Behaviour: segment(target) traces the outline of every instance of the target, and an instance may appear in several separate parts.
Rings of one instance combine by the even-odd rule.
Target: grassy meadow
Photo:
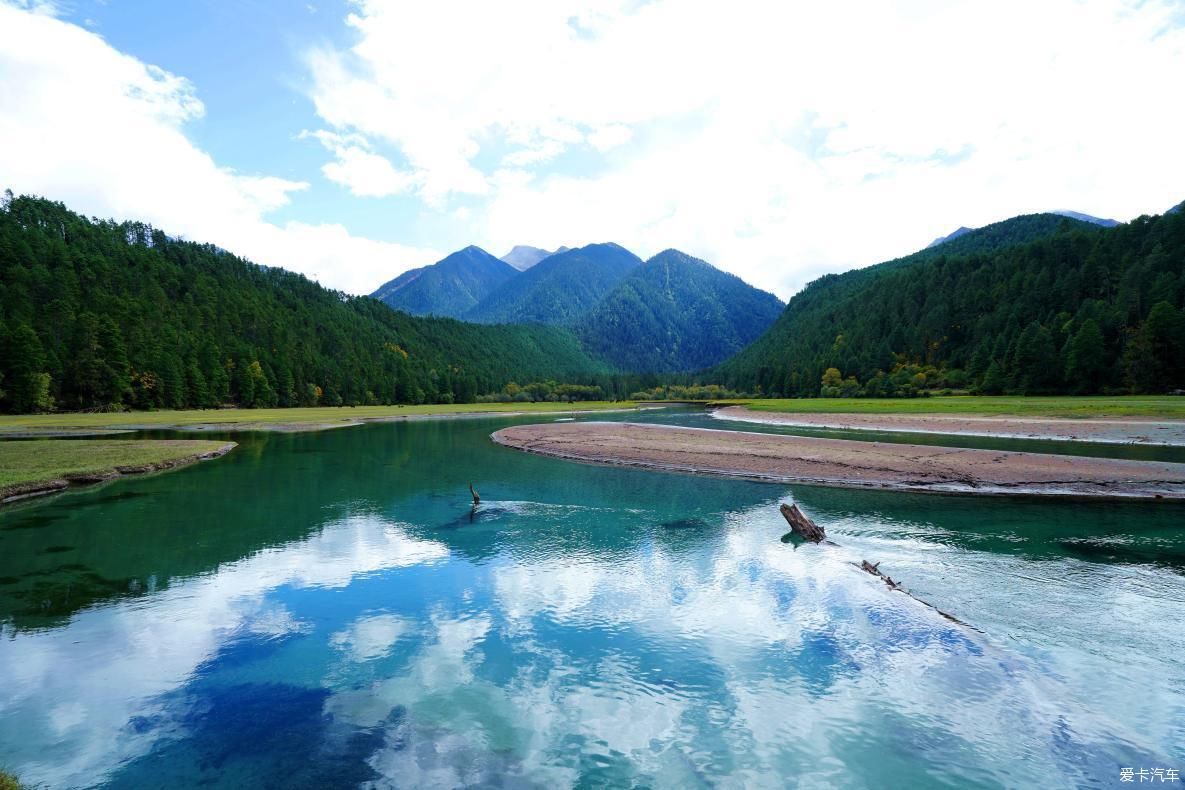
[[[589,401],[578,402],[439,404],[392,406],[325,407],[258,409],[212,409],[208,410],[30,414],[0,416],[0,434],[125,429],[162,429],[207,426],[229,431],[278,429],[297,430],[355,424],[361,422],[406,417],[512,412],[544,413],[635,408],[634,402]]]
[[[193,440],[112,440],[91,439],[85,440],[47,439],[43,440],[16,440],[0,442],[0,497],[37,484],[74,477],[106,476],[126,467],[148,467],[182,461],[217,450],[227,443],[219,441]]]
[[[794,413],[935,414],[1048,418],[1112,418],[1185,419],[1185,397],[1169,396],[936,396],[909,399],[839,398],[754,400],[742,403],[754,411]]]

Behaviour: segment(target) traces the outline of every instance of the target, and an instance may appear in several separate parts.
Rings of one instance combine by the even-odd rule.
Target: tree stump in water
[[[804,539],[818,544],[826,538],[824,529],[816,524],[801,511],[796,504],[792,505],[781,504],[780,511],[790,526],[792,531]]]

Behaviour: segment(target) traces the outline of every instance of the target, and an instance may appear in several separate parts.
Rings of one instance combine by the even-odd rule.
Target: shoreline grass
[[[203,426],[230,431],[239,430],[306,430],[404,418],[510,413],[550,413],[584,411],[629,410],[638,407],[635,402],[588,401],[584,402],[437,404],[397,406],[323,407],[260,409],[227,409],[93,413],[60,413],[29,415],[0,415],[0,433],[34,435],[38,432],[126,429],[164,429]]]
[[[836,398],[755,400],[724,403],[719,405],[742,405],[755,412],[806,413],[891,414],[993,416],[1048,418],[1133,418],[1185,420],[1185,396],[935,396],[923,398],[897,399],[850,399]]]
[[[192,440],[98,440],[32,439],[0,442],[0,500],[52,492],[74,485],[97,482],[125,474],[142,473],[180,466],[229,451],[235,444],[221,441]]]

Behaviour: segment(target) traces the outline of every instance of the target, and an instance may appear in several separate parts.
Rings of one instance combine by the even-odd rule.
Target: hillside
[[[586,349],[621,369],[642,372],[672,372],[701,370],[716,364],[745,347],[769,327],[782,311],[783,305],[774,295],[756,289],[735,276],[721,271],[702,261],[675,250],[666,250],[637,267],[577,325],[577,331]]]
[[[465,315],[464,319],[484,323],[533,323],[560,325],[571,324],[585,315],[632,270],[642,262],[637,256],[616,244],[603,242],[549,256],[531,268],[506,282]]]
[[[572,332],[552,327],[476,326],[449,319],[416,318],[392,310],[370,297],[349,297],[281,269],[258,266],[208,244],[179,241],[144,224],[88,220],[49,200],[22,197],[5,201],[0,212],[0,378],[5,411],[43,410],[53,403],[64,409],[211,407],[230,401],[248,406],[338,404],[473,400],[478,393],[496,391],[508,382],[547,379],[586,381],[607,371],[582,351]]]
[[[1159,392],[1184,386],[1185,324],[1181,309],[1185,295],[1185,215],[1178,213],[1105,228],[1053,215],[1026,215],[983,228],[913,255],[861,270],[820,278],[794,297],[776,323],[757,342],[715,370],[715,380],[732,387],[805,396],[824,394],[907,394],[924,387],[947,386],[1027,393],[1119,391]]]
[[[448,256],[437,263],[408,271],[377,289],[371,296],[393,308],[414,315],[430,315],[458,318],[503,284],[518,274],[517,268],[474,246],[470,246]]]

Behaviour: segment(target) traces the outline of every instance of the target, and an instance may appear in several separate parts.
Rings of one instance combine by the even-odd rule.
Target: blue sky
[[[473,242],[501,255],[518,242],[549,247],[613,240],[646,257],[668,247],[680,248],[786,298],[814,277],[908,253],[961,225],[975,226],[1032,211],[1071,209],[1121,220],[1162,211],[1185,197],[1185,103],[1170,100],[1185,66],[1185,3],[1118,0],[978,3],[964,0],[837,4],[520,0],[514,3],[255,0],[154,3],[123,0],[0,0],[0,182],[18,192],[45,194],[87,214],[147,220],[174,234],[219,244],[259,262],[299,271],[355,294]]]
[[[63,18],[102,36],[115,48],[192,81],[205,108],[205,115],[186,125],[188,137],[221,164],[243,172],[263,172],[289,179],[317,182],[325,151],[316,142],[300,138],[299,132],[321,126],[308,95],[309,77],[302,58],[310,46],[348,46],[350,36],[343,21],[350,9],[348,2],[266,2],[262,0],[182,2],[167,4],[113,0],[77,0],[59,5]],[[358,233],[381,240],[420,244],[414,200],[379,201],[351,199],[349,191],[339,187],[306,190],[292,195],[292,202],[270,214],[273,221],[342,222]]]

